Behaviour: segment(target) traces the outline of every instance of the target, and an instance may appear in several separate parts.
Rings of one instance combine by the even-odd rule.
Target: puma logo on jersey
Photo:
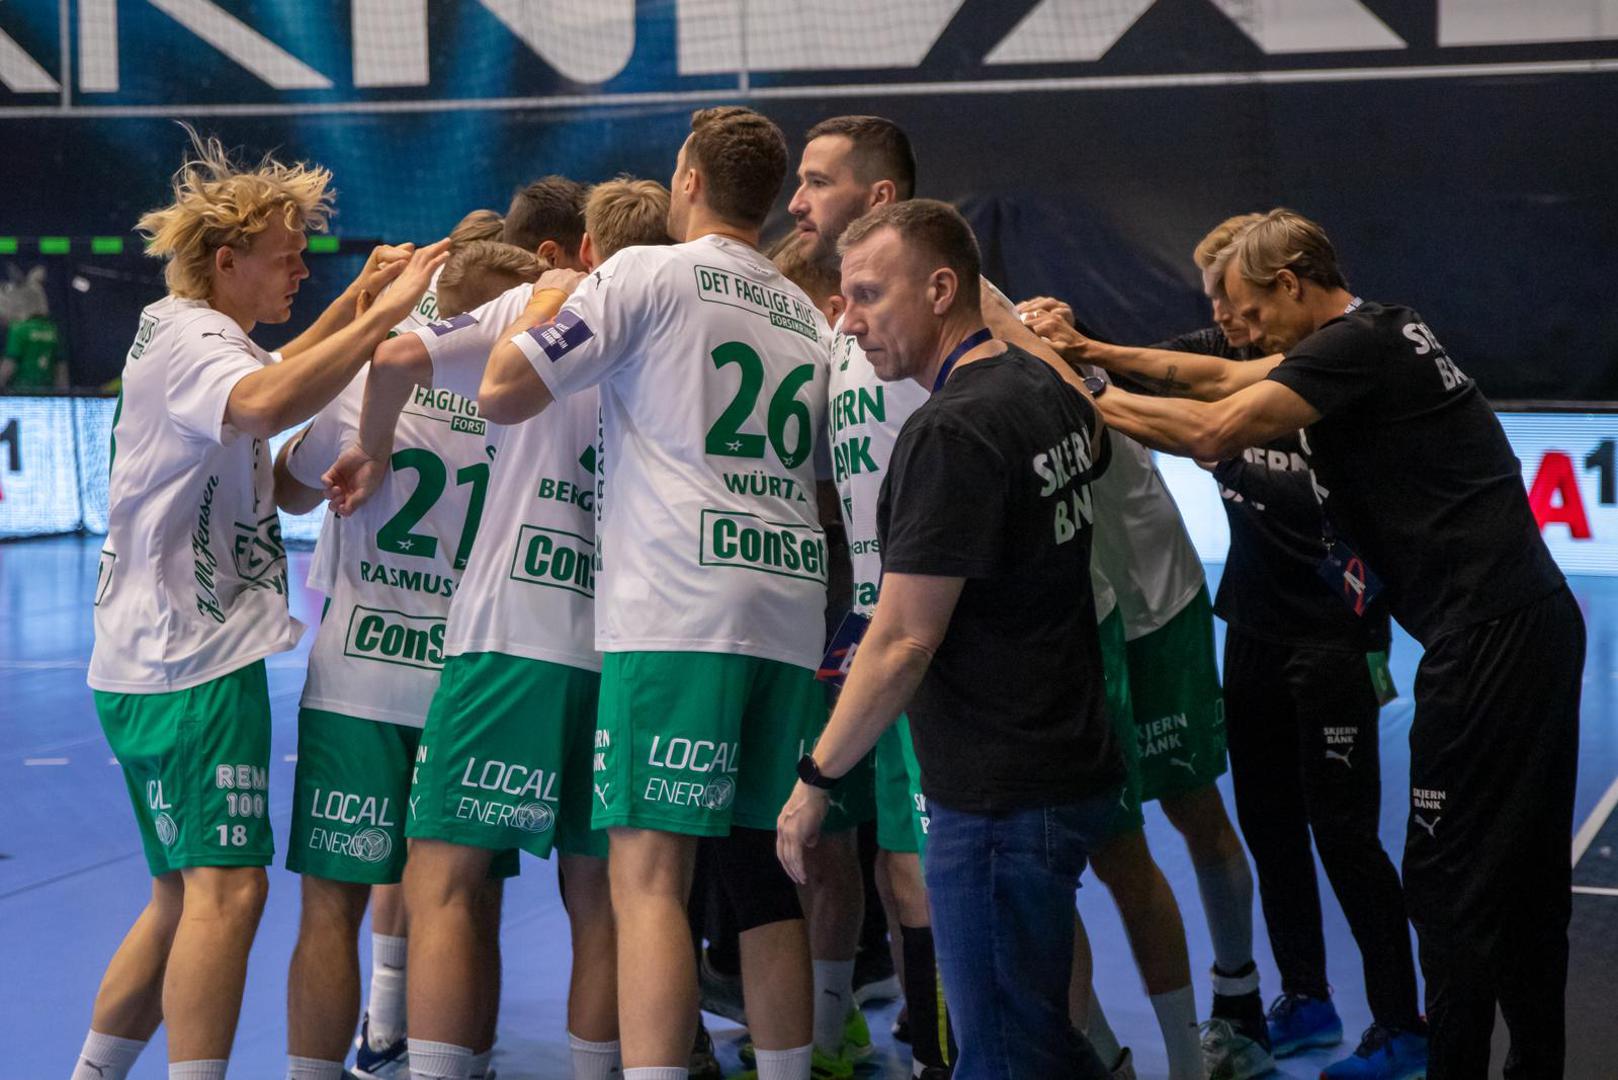
[[[610,782],[603,784],[593,784],[595,797],[605,810],[608,807],[607,796],[611,786]]]
[[[1170,764],[1185,768],[1190,773],[1195,774],[1194,761],[1194,754],[1186,756],[1188,758],[1169,758]]]
[[[220,330],[204,332],[199,335],[204,338],[211,337],[216,337],[226,341],[230,340],[224,331]]]
[[[1352,763],[1350,759],[1351,749],[1341,752],[1328,749],[1324,752],[1327,760],[1336,760],[1340,761],[1349,768],[1352,769]]]
[[[1442,817],[1436,814],[1431,822],[1424,819],[1422,815],[1416,813],[1411,817],[1415,824],[1419,826],[1428,832],[1430,838],[1436,839],[1435,830],[1437,825]]]

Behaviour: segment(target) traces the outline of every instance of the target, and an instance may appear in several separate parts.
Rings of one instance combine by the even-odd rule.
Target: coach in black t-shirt
[[[1123,777],[1122,760],[1104,712],[1102,671],[1089,574],[1093,511],[1089,482],[1099,471],[1102,424],[1077,378],[992,337],[981,318],[978,253],[969,226],[948,204],[914,199],[878,209],[848,228],[841,242],[845,323],[883,380],[912,378],[934,394],[905,424],[893,451],[877,514],[884,575],[878,605],[826,732],[800,765],[801,781],[780,816],[778,840],[784,865],[801,882],[803,846],[816,836],[826,807],[825,783],[852,768],[903,710],[907,711],[931,814],[926,869],[940,972],[961,1048],[956,1080],[1021,1080],[1028,1077],[1107,1077],[1107,1070],[1067,1019],[1074,917],[1073,894],[1090,850],[1110,825]]]
[[[1230,248],[1222,279],[1237,312],[1283,360],[1230,364],[1232,394],[1210,404],[1108,392],[1098,403],[1110,423],[1161,449],[1215,460],[1298,427],[1325,512],[1322,549],[1334,553],[1325,565],[1345,598],[1355,602],[1382,586],[1390,612],[1424,645],[1411,736],[1411,797],[1403,878],[1427,984],[1431,1080],[1486,1075],[1496,1003],[1507,1019],[1512,1041],[1504,1072],[1511,1078],[1562,1075],[1570,881],[1569,857],[1585,635],[1582,617],[1539,533],[1523,489],[1520,467],[1489,404],[1413,310],[1359,300],[1343,288],[1331,245],[1317,225],[1287,210],[1268,213]]]

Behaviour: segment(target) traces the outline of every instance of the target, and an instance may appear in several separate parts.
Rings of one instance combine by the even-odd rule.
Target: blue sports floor
[[[0,886],[0,1080],[51,1080],[69,1074],[104,964],[148,895],[149,881],[123,784],[99,728],[84,677],[91,644],[90,602],[96,578],[96,537],[0,543]],[[1590,627],[1575,824],[1580,825],[1569,996],[1570,1078],[1618,1077],[1618,815],[1609,820],[1618,786],[1618,579],[1584,578],[1573,582]],[[504,934],[505,992],[496,1065],[505,1080],[569,1075],[563,1022],[568,940],[551,864],[529,859],[508,893]],[[284,1073],[284,980],[297,920],[297,882],[286,871],[272,867],[270,899],[253,954],[231,1075],[271,1079]],[[1078,900],[1095,947],[1098,990],[1121,1041],[1134,1047],[1141,1077],[1163,1076],[1165,1067],[1156,1028],[1110,899],[1100,887],[1086,887]],[[1401,634],[1392,661],[1402,696],[1382,713],[1384,780],[1383,838],[1396,860],[1403,841],[1408,729],[1417,647]],[[310,633],[301,650],[268,661],[273,704],[272,819],[282,845],[289,818],[297,703]],[[1184,911],[1194,970],[1205,971],[1212,959],[1186,849],[1156,810],[1148,812],[1148,837]],[[1358,956],[1340,911],[1323,881],[1332,981],[1350,1040],[1369,1021]],[[907,1076],[887,1034],[893,1004],[870,1015],[882,1054],[861,1075]],[[1321,1053],[1283,1061],[1280,1076],[1311,1077],[1335,1054]],[[166,1053],[160,1032],[132,1076],[162,1078]],[[1261,922],[1255,941],[1267,995],[1279,985]],[[293,610],[313,625],[318,596],[299,590]],[[739,1033],[721,1020],[712,1027],[724,1046]],[[294,553],[292,579],[304,580],[308,554]],[[1209,1007],[1206,980],[1197,977],[1200,1012]]]

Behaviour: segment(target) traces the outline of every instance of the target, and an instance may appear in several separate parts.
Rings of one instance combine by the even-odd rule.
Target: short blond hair
[[[670,195],[669,190],[656,181],[621,176],[592,186],[587,199],[585,213],[585,231],[590,236],[596,258],[603,262],[624,247],[671,244],[667,223]]]
[[[143,214],[136,227],[146,238],[146,254],[167,260],[164,279],[171,293],[187,299],[208,299],[212,293],[214,253],[225,246],[250,250],[255,238],[277,218],[293,231],[325,232],[332,209],[331,171],[301,162],[288,166],[266,155],[254,168],[242,167],[233,161],[217,137],[201,138],[190,126],[182,125],[192,140],[192,152],[172,178],[173,202]]]
[[[550,267],[534,253],[504,242],[489,240],[473,240],[453,248],[439,275],[437,289],[439,317],[446,318],[476,308],[517,284],[534,282]]]
[[[480,209],[469,212],[454,226],[449,235],[452,249],[473,241],[498,241],[501,237],[504,225],[504,217],[494,210]]]
[[[1233,241],[1247,229],[1262,219],[1264,215],[1254,212],[1228,217],[1204,236],[1195,247],[1193,254],[1194,263],[1201,269],[1208,269],[1213,266],[1220,252],[1231,245]]]
[[[1347,281],[1340,269],[1334,247],[1320,225],[1294,211],[1278,208],[1267,213],[1237,237],[1217,258],[1222,277],[1225,269],[1234,262],[1242,279],[1257,287],[1267,289],[1274,285],[1281,270],[1289,270],[1299,278],[1329,288],[1347,288]]]

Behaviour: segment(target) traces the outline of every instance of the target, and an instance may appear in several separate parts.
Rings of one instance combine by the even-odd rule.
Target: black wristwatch
[[[799,760],[797,764],[797,774],[800,780],[806,784],[824,790],[830,790],[838,783],[837,779],[827,777],[822,774],[812,754],[805,753]]]
[[[1093,398],[1100,398],[1109,385],[1106,379],[1094,375],[1090,375],[1083,378],[1083,385]]]

